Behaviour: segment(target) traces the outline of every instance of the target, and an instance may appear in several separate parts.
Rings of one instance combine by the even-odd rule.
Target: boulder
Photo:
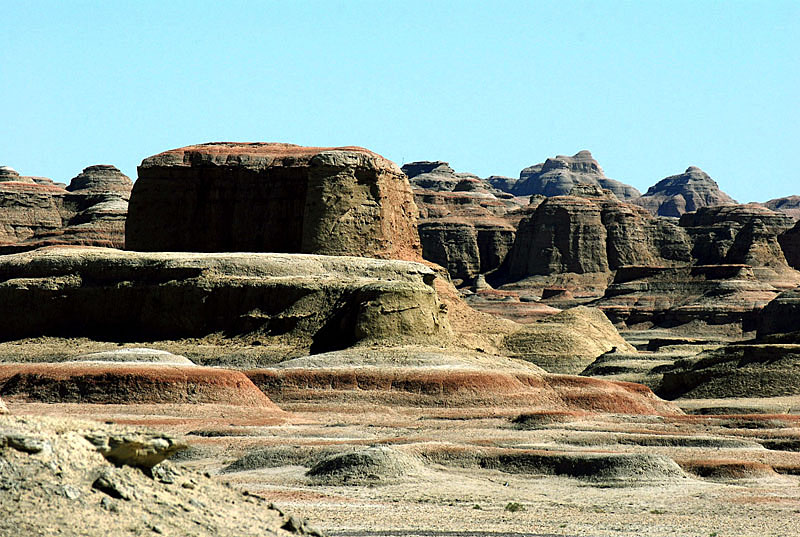
[[[96,248],[50,248],[0,257],[0,310],[4,319],[0,331],[2,340],[45,335],[141,341],[206,336],[215,332],[230,335],[257,333],[274,342],[283,342],[299,348],[325,350],[346,347],[360,341],[424,340],[441,342],[448,335],[448,324],[433,286],[434,271],[418,263],[360,258],[292,254],[198,253],[142,253]]]
[[[583,183],[597,185],[612,192],[619,198],[625,200],[640,196],[640,192],[633,187],[612,179],[605,177],[602,169],[589,151],[583,150],[570,157],[561,155],[548,159],[543,163],[537,164],[524,169],[520,173],[520,179],[511,185],[509,192],[518,196],[524,196],[540,194],[547,196],[557,196],[568,195],[574,186]],[[496,181],[498,187],[508,185],[508,182]]]
[[[368,150],[356,147],[322,148],[275,143],[209,143],[175,149],[144,159],[138,169],[139,177],[134,186],[126,226],[126,249],[139,251],[254,252],[299,253],[357,256],[420,260],[420,246],[416,228],[417,211],[408,180],[394,163]]]
[[[737,202],[725,193],[720,190],[718,184],[700,168],[691,165],[684,173],[663,179],[648,189],[646,193],[630,201],[643,207],[655,215],[670,217],[679,217],[688,212],[694,212],[702,207],[726,205],[735,205]]]

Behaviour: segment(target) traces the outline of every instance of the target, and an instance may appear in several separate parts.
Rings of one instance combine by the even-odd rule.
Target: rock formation
[[[793,221],[786,215],[774,212],[756,204],[703,207],[696,212],[683,215],[680,220],[680,226],[685,229],[693,240],[692,257],[698,265],[725,264],[747,264],[753,266],[762,279],[776,279],[769,276],[760,276],[766,272],[789,273],[790,282],[782,286],[786,288],[793,287],[794,271],[790,271],[777,237],[793,226]]]
[[[706,325],[718,336],[729,335],[724,325],[737,326],[736,331],[751,331],[755,329],[761,309],[780,292],[772,285],[757,278],[752,267],[741,265],[716,265],[665,267],[661,266],[632,266],[622,267],[617,270],[613,281],[602,298],[592,304],[605,313],[614,324],[629,326],[651,326],[671,327],[700,322],[697,330],[702,331]]]
[[[142,251],[181,251],[216,252],[239,251],[347,255],[415,260],[420,258],[420,247],[416,229],[417,211],[407,179],[395,164],[368,150],[356,147],[316,148],[274,143],[210,143],[175,149],[145,159],[139,167],[139,178],[134,185],[126,228],[126,249]]]
[[[793,227],[785,231],[778,236],[778,240],[787,262],[791,267],[800,270],[800,221]]]
[[[655,218],[639,207],[620,201],[610,192],[591,185],[580,185],[571,191],[572,195],[547,198],[530,214],[520,221],[514,245],[507,261],[508,273],[511,278],[519,279],[532,275],[545,275],[557,273],[607,273],[621,266],[635,264],[664,264],[688,262],[690,245],[687,237],[681,229],[666,221]]]
[[[509,194],[498,191],[486,182],[471,174],[457,173],[445,162],[439,161],[431,162],[424,161],[407,164],[402,169],[408,174],[414,189],[415,200],[420,210],[420,218],[418,227],[424,258],[445,267],[454,280],[468,280],[498,267],[505,257],[514,239],[514,217],[506,218],[508,212],[519,207],[519,202]]]
[[[45,178],[19,176],[15,171],[5,167],[0,170],[0,252],[24,251],[48,245],[84,245],[122,248],[124,241],[124,229],[128,202],[132,185],[131,180],[110,164],[86,167],[66,188]]]
[[[773,199],[763,203],[764,206],[774,211],[786,214],[796,220],[800,220],[800,196],[795,195],[794,195]]]
[[[205,336],[217,332],[229,335],[257,333],[274,342],[285,341],[299,348],[313,348],[316,352],[349,346],[360,341],[444,341],[449,329],[432,284],[435,277],[430,269],[418,263],[345,257],[268,254],[137,253],[106,249],[70,248],[51,248],[0,257],[0,307],[4,320],[0,329],[0,339],[45,335],[147,340]]]
[[[128,534],[151,534],[238,537],[271,535],[278,537],[306,536],[324,537],[324,533],[299,518],[285,514],[262,497],[234,490],[206,474],[165,461],[148,468],[154,461],[152,456],[143,458],[131,457],[143,449],[157,458],[167,456],[176,447],[170,437],[162,434],[145,433],[128,427],[102,425],[94,421],[26,416],[17,418],[5,416],[0,423],[0,472],[4,485],[0,492],[0,505],[13,505],[15,509],[5,509],[0,524],[0,535],[62,535],[66,537],[96,537]]]
[[[763,308],[759,317],[758,332],[758,337],[761,341],[767,338],[793,341],[800,343],[800,287],[779,294]]]
[[[737,202],[720,190],[718,184],[702,170],[691,165],[683,174],[668,177],[658,182],[640,197],[632,199],[631,202],[639,205],[656,215],[670,217],[679,217],[685,213],[692,212],[707,206],[733,205]]]
[[[589,151],[583,150],[570,157],[561,155],[548,159],[543,163],[537,164],[524,169],[520,173],[520,179],[511,186],[509,192],[518,196],[536,195],[555,196],[568,195],[574,186],[583,183],[592,184],[611,191],[619,198],[625,200],[640,196],[640,192],[633,187],[612,179],[606,178],[598,163]],[[498,187],[509,183],[502,181],[495,181]]]

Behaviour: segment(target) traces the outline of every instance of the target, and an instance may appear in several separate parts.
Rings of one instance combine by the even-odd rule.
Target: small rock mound
[[[128,201],[133,184],[130,178],[125,175],[113,165],[100,164],[87,167],[81,173],[71,180],[70,184],[65,190],[75,193],[90,194],[116,194]]]
[[[385,447],[371,447],[364,450],[334,455],[325,458],[311,468],[306,475],[312,478],[316,483],[333,485],[362,484],[366,482],[382,482],[412,475],[422,470],[423,466],[421,461],[416,457]]]
[[[775,478],[779,476],[772,467],[766,464],[753,461],[727,460],[693,460],[680,463],[680,466],[687,472],[703,479],[719,482],[734,482],[744,480],[749,480],[769,478]]]

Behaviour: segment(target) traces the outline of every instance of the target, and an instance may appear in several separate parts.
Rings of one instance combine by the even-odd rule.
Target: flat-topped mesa
[[[719,189],[718,185],[711,177],[698,167],[690,166],[684,173],[668,177],[651,186],[645,194],[630,201],[645,208],[655,215],[670,217],[679,217],[686,213],[695,211],[700,208],[710,206],[734,205],[738,202]]]
[[[171,150],[145,159],[138,169],[139,177],[132,192],[126,228],[126,248],[131,250],[220,252],[235,251],[326,254],[419,260],[421,250],[416,230],[417,210],[408,180],[394,163],[366,149],[355,147],[323,148],[277,143],[209,143]]]
[[[574,186],[582,183],[597,185],[612,192],[620,199],[624,200],[640,196],[640,192],[633,187],[612,179],[605,177],[602,169],[589,151],[583,150],[570,157],[561,155],[548,159],[543,163],[537,164],[524,169],[520,173],[519,180],[509,185],[511,193],[518,196],[536,195],[555,196],[568,195]],[[498,181],[494,186],[501,187],[508,182]]]

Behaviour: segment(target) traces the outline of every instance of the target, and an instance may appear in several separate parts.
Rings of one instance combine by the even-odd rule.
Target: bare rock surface
[[[668,399],[689,398],[781,397],[800,395],[800,345],[788,344],[759,344],[737,345],[732,344],[702,353],[693,358],[678,361],[664,372],[661,384],[655,391],[661,396]]]
[[[172,150],[144,159],[132,195],[126,229],[126,248],[141,251],[181,251],[218,252],[241,251],[347,255],[416,260],[420,259],[420,248],[416,228],[417,211],[407,178],[394,163],[368,150],[356,147],[322,148],[275,143],[244,143],[220,142],[190,146]]]
[[[0,180],[0,252],[12,252],[29,250],[48,245],[83,245],[121,248],[124,243],[124,231],[128,202],[133,182],[112,165],[94,165],[86,168],[65,187],[46,178],[21,177],[8,167]]]
[[[504,347],[510,356],[529,361],[553,373],[579,373],[599,356],[613,349],[632,352],[636,350],[623,339],[605,315],[597,309],[580,306],[556,314],[529,325],[507,336],[504,343]]]
[[[34,535],[103,536],[129,533],[208,536],[272,535],[285,536],[296,534],[323,535],[299,518],[290,523],[290,517],[262,498],[237,492],[195,471],[160,462],[177,446],[169,437],[68,419],[3,417],[0,425],[0,502],[4,515],[0,521],[0,535]]]
[[[346,347],[360,341],[379,339],[385,341],[417,340],[441,341],[449,335],[447,321],[432,284],[435,276],[432,270],[418,263],[361,258],[281,254],[258,254],[138,253],[104,249],[54,248],[0,257],[0,303],[9,320],[0,327],[0,337],[7,339],[44,335],[152,340],[186,337],[202,337],[219,331],[229,335],[259,333],[267,340],[320,351]]]
[[[653,266],[649,267],[629,266],[618,269],[604,296],[591,304],[600,309],[616,324],[631,327],[639,325],[648,326],[674,327],[697,322],[704,324],[712,331],[725,331],[725,326],[737,327],[738,333],[755,331],[761,309],[780,292],[776,287],[757,278],[753,268],[747,265],[703,265],[699,266],[665,267]]]
[[[26,401],[101,404],[186,403],[226,404],[279,410],[241,372],[222,369],[179,365],[79,362],[29,364],[23,363],[0,364],[0,392],[7,400]]]
[[[583,185],[573,189],[570,196],[557,196],[543,200],[533,212],[520,221],[513,247],[507,259],[508,277],[519,279],[534,275],[544,275],[564,273],[608,273],[623,265],[684,263],[690,261],[691,242],[685,232],[670,222],[653,217],[637,206],[620,201],[609,191],[604,191],[597,186]]]
[[[702,207],[725,205],[735,205],[737,202],[725,193],[720,190],[718,184],[700,168],[691,165],[684,173],[663,179],[648,189],[646,193],[639,197],[631,200],[631,202],[639,205],[656,215],[668,217],[679,217],[686,213],[695,211]]]
[[[459,282],[469,280],[498,267],[505,257],[513,242],[516,222],[519,218],[508,214],[521,206],[520,202],[511,196],[496,189],[487,182],[471,174],[455,172],[445,161],[423,161],[403,165],[403,171],[407,173],[414,188],[415,200],[420,210],[418,227],[424,258],[447,269],[451,277]]]
[[[792,290],[785,291],[778,295],[764,307],[758,320],[758,339],[767,339],[792,340],[800,343],[800,287]]]
[[[764,206],[774,211],[783,213],[789,216],[795,220],[800,220],[800,196],[796,195],[789,196],[773,199],[763,203]]]
[[[785,231],[778,236],[778,240],[787,262],[790,266],[800,271],[800,222],[793,227]]]
[[[137,348],[135,347],[116,350],[95,352],[77,356],[74,360],[78,361],[101,362],[110,362],[114,363],[123,362],[146,363],[171,364],[178,365],[193,365],[193,362],[184,356],[173,354],[167,351],[147,348]]]
[[[520,173],[520,179],[511,186],[510,192],[519,196],[536,195],[555,196],[568,195],[574,186],[582,183],[586,183],[599,186],[612,191],[618,198],[625,200],[638,197],[641,193],[633,187],[612,179],[605,177],[602,169],[589,151],[583,150],[570,157],[561,155],[548,159],[543,163],[537,164],[524,169]],[[498,181],[498,185],[504,184]]]

